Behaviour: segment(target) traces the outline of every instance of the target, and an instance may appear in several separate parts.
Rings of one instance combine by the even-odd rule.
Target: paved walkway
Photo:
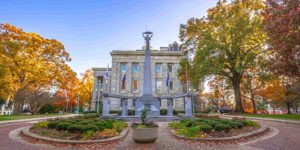
[[[229,150],[240,149],[251,150],[256,149],[277,150],[299,150],[300,146],[300,126],[295,124],[289,124],[276,122],[266,121],[259,121],[259,122],[279,129],[279,133],[273,137],[263,136],[266,139],[259,139],[255,141],[247,143],[241,144],[229,144],[217,145],[213,143],[194,142],[185,140],[180,140],[173,137],[169,132],[166,127],[168,123],[159,123],[160,127],[157,141],[151,144],[138,144],[133,141],[131,131],[129,133],[126,138],[122,141],[114,143],[109,143],[104,146],[100,144],[92,145],[93,144],[76,147],[57,147],[63,149],[115,149],[119,150],[136,149],[155,149],[178,150],[182,150],[207,149],[224,149]],[[9,138],[9,133],[13,130],[21,127],[31,125],[27,122],[21,122],[23,123],[11,124],[6,124],[0,125],[0,150],[26,150],[49,149],[54,149],[49,147],[42,147],[39,145],[30,145],[21,143],[13,140]]]
[[[245,118],[253,120],[261,120],[268,121],[279,122],[283,123],[296,124],[300,125],[300,121],[291,120],[279,119],[269,118],[253,117],[244,116],[232,115],[227,115],[219,114],[219,116],[224,117],[228,117],[233,118],[231,117]]]
[[[81,114],[68,114],[66,115],[62,115],[52,116],[46,117],[32,118],[24,119],[12,120],[2,121],[1,120],[0,125],[3,124],[8,124],[12,123],[25,122],[32,121],[43,120],[48,119],[61,118],[65,118],[78,116]]]

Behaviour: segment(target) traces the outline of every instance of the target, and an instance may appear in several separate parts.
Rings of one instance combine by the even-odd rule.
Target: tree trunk
[[[291,114],[290,107],[290,102],[287,101],[286,103],[288,111],[288,114]]]
[[[251,100],[253,107],[253,113],[256,114],[257,114],[256,104],[254,98],[253,94],[251,94]]]
[[[238,73],[234,72],[233,71],[232,85],[233,83],[234,93],[236,105],[235,108],[235,112],[243,113],[244,111],[241,100],[240,82],[240,75]]]

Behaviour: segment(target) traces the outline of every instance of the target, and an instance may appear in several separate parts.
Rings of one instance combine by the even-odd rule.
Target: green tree
[[[196,48],[196,55],[194,59],[194,71],[201,77],[213,74],[223,76],[227,78],[231,81],[234,91],[236,106],[235,112],[242,112],[244,111],[242,106],[240,85],[242,77],[247,68],[257,56],[264,52],[266,35],[263,30],[261,13],[264,7],[262,0],[233,0],[230,4],[225,1],[219,1],[215,7],[209,9],[207,16],[200,19],[194,18],[189,19],[185,25],[181,25],[180,32],[180,38],[183,43],[183,47],[187,47],[193,44]]]

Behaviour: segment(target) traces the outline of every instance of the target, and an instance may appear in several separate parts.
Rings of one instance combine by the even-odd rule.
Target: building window
[[[139,71],[139,67],[137,63],[134,63],[133,66],[133,73],[138,73]]]
[[[138,88],[138,81],[139,80],[135,79],[133,81],[133,90],[137,90]]]
[[[162,71],[162,64],[156,64],[156,73],[161,73]]]
[[[162,89],[162,80],[158,79],[156,82],[156,89],[157,91],[161,91]]]
[[[168,64],[168,72],[173,72],[173,64]]]
[[[173,81],[169,81],[170,86],[169,84],[170,88],[169,86],[170,90],[173,90]]]
[[[126,63],[121,63],[121,72],[124,73],[126,72]]]

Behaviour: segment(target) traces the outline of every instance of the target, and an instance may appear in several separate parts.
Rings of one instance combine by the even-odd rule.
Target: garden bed
[[[25,128],[23,131],[24,134],[34,138],[39,139],[46,141],[50,141],[68,143],[79,143],[83,141],[83,143],[90,142],[94,142],[109,141],[109,139],[118,139],[124,137],[127,133],[129,129],[127,123],[123,121],[111,120],[103,120],[94,118],[75,117],[77,118],[65,119],[58,119],[39,122],[35,124],[29,128]]]
[[[245,137],[243,135],[247,136],[251,136],[265,131],[268,129],[265,126],[261,127],[260,125],[253,121],[247,120],[231,119],[233,120],[228,119],[210,118],[203,118],[199,119],[186,119],[182,120],[179,122],[174,122],[169,124],[169,128],[170,128],[172,134],[179,137],[190,139],[203,139],[214,140],[221,139],[225,140],[232,139],[241,138]]]

